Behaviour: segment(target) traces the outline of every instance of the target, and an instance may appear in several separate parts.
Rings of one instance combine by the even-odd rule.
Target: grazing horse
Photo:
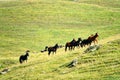
[[[69,49],[70,50],[71,50],[75,48],[75,47],[80,45],[80,41],[82,41],[82,39],[80,38],[78,38],[77,42],[74,38],[71,42],[67,42],[65,45],[65,51],[67,51],[67,46]]]
[[[19,62],[22,64],[26,59],[26,63],[29,55],[29,52],[31,51],[27,50],[25,55],[21,55],[19,58]]]
[[[97,37],[99,36],[97,32],[94,36],[93,34],[86,39],[84,39],[81,43],[81,45],[82,47],[86,45],[91,45],[92,42],[94,42],[94,45],[96,41],[98,44]]]
[[[58,46],[59,48],[58,44],[54,44],[56,45],[52,47],[48,47],[48,45],[45,50],[48,50],[48,54],[49,56],[51,52],[56,53]]]

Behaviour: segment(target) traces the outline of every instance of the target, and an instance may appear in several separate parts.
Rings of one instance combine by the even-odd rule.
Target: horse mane
[[[54,48],[58,48],[59,47],[58,44],[55,44]]]

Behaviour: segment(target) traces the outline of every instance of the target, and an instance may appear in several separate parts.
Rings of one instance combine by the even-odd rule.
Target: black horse
[[[81,38],[78,38],[77,42],[74,38],[71,42],[67,42],[65,45],[65,51],[67,51],[67,46],[69,49],[70,50],[75,50],[73,49],[77,46],[80,46],[80,44],[82,40]]]
[[[45,50],[49,51],[48,52],[48,56],[49,54],[50,56],[51,52],[56,53],[57,50],[59,46],[57,45],[59,44],[55,44],[55,46],[49,47],[47,46]]]
[[[73,46],[75,47],[73,48],[78,47],[79,47],[82,41],[81,37],[80,39],[79,37],[78,40],[74,42]]]
[[[83,41],[82,39],[81,46],[81,47],[85,47],[87,45],[91,45],[92,41],[88,39],[84,39]]]
[[[19,62],[22,64],[26,59],[26,63],[29,55],[29,52],[31,51],[27,50],[25,55],[21,55],[19,58]]]

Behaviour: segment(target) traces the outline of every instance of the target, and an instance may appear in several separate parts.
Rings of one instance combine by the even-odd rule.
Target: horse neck
[[[58,45],[56,45],[53,47],[57,49],[58,47]]]
[[[94,38],[97,38],[98,36],[99,35],[95,34]]]
[[[73,40],[69,43],[75,43],[76,41],[77,40]]]
[[[77,42],[83,41],[81,39],[77,39],[79,40]]]
[[[25,56],[27,56],[25,57],[29,56],[29,54],[27,51]]]

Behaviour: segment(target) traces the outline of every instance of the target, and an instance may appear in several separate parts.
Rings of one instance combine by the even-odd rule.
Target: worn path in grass
[[[112,36],[99,41],[99,44],[104,44],[108,42],[113,41],[119,39],[120,39],[120,34],[119,34]]]
[[[98,40],[98,44],[102,45],[103,44],[107,44],[105,43],[109,42],[120,39],[120,34],[115,34],[117,35],[111,36],[110,37],[100,40]],[[87,47],[83,48],[82,52],[86,49],[86,48]]]

